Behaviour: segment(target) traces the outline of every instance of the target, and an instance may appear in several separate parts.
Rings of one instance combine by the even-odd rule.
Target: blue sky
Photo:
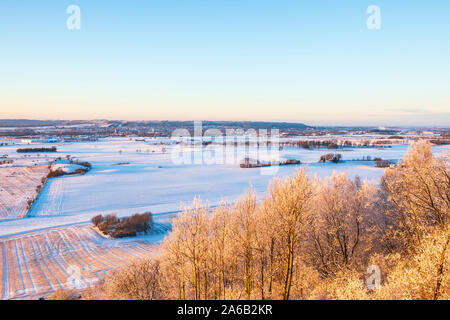
[[[345,1],[268,1],[238,0],[83,1],[23,1],[0,2],[0,118],[83,119],[101,118],[116,119],[196,119],[296,121],[314,124],[433,125],[450,125],[450,1],[415,1]],[[378,5],[381,10],[381,30],[369,30],[366,26],[368,5]],[[67,30],[67,7],[73,4],[81,8],[81,30]]]

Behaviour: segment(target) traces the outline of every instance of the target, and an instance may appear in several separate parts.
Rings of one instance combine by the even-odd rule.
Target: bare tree
[[[282,284],[281,289],[281,295],[283,299],[287,300],[289,299],[293,273],[295,256],[298,251],[299,240],[306,235],[305,229],[311,216],[312,210],[311,202],[313,193],[312,183],[307,176],[305,170],[301,168],[293,178],[287,178],[283,181],[279,179],[274,179],[269,188],[269,194],[266,200],[265,206],[272,216],[275,232],[278,238],[277,243],[279,246],[281,263],[284,265],[281,277]]]

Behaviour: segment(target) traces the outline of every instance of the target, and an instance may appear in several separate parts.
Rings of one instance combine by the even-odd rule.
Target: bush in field
[[[342,162],[342,155],[340,154],[330,153],[328,154],[322,155],[319,161],[320,162],[325,162],[330,161],[334,163],[337,163]]]
[[[84,174],[89,170],[84,168],[83,168],[79,168],[74,171],[68,174],[71,175]]]
[[[57,168],[56,170],[52,170],[51,164],[49,164],[49,171],[47,175],[47,178],[58,177],[66,175],[73,175],[84,174],[88,172],[91,168],[91,164],[88,162],[75,162],[71,160],[70,163],[82,166],[81,168],[78,168],[72,172],[68,173],[62,168]]]
[[[61,168],[59,168],[55,170],[50,170],[50,171],[47,176],[47,178],[57,177],[65,175],[67,173]]]
[[[147,233],[153,226],[153,222],[151,212],[140,214],[134,214],[133,216],[126,218],[118,218],[114,215],[109,215],[104,218],[103,216],[99,215],[95,217],[91,220],[93,224],[99,228],[104,234],[109,235],[115,238],[133,237],[141,233]]]
[[[115,227],[115,229],[112,235],[115,239],[116,238],[135,237],[137,234],[137,232],[133,224],[129,222],[131,221],[125,220],[121,220]]]
[[[89,169],[92,167],[91,163],[87,162],[80,162],[71,160],[70,162],[71,164],[75,164],[78,165],[83,166]]]
[[[375,165],[375,167],[382,168],[386,168],[390,167],[391,164],[393,164],[392,162],[388,160],[384,160],[380,158],[376,158],[374,159]]]
[[[130,218],[128,219],[131,223],[135,225],[136,232],[140,233],[148,231],[153,225],[152,215],[149,211],[145,213],[141,214],[135,214]]]
[[[104,220],[104,219],[102,215],[98,215],[94,217],[91,219],[91,223],[92,222],[94,226],[98,227]]]
[[[113,232],[116,225],[118,224],[119,220],[115,215],[108,215],[104,218],[103,222],[98,225],[99,230],[103,232],[104,234],[109,235]]]

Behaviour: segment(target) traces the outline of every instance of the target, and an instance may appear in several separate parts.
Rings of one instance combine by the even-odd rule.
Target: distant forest
[[[20,128],[27,127],[36,127],[51,126],[74,125],[90,123],[89,121],[79,121],[57,120],[40,120],[18,119],[0,119],[0,127],[16,127]]]

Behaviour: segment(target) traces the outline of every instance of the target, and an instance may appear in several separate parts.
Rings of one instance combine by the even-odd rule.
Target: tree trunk
[[[290,290],[292,282],[293,263],[294,257],[294,236],[293,232],[290,232],[288,239],[288,257],[286,265],[286,270],[284,288],[283,296],[283,300],[289,300]]]
[[[440,263],[438,267],[437,281],[434,296],[434,300],[438,300],[439,299],[440,291],[444,269],[445,259],[446,253],[449,245],[450,239],[450,233],[449,231],[447,238],[447,239],[440,257]]]

